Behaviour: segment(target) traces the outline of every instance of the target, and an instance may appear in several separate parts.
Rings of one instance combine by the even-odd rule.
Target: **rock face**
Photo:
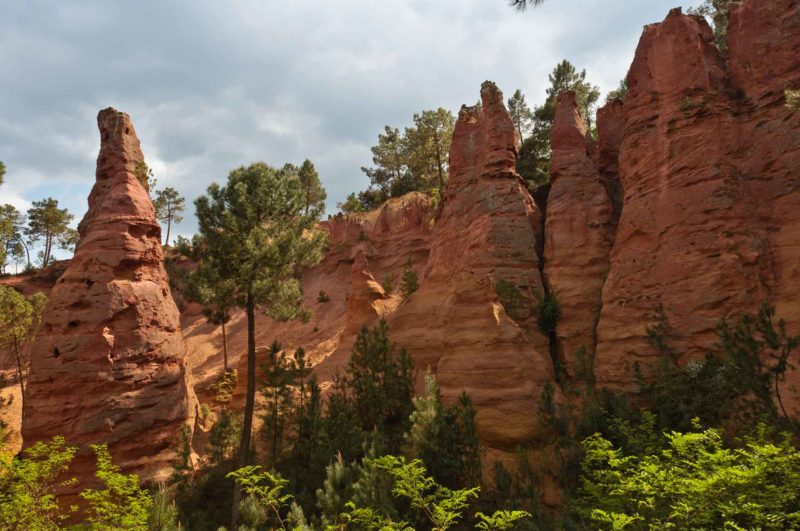
[[[647,341],[646,326],[653,323],[657,307],[663,307],[667,343],[685,360],[702,356],[715,342],[714,326],[720,317],[755,311],[762,302],[774,302],[780,315],[797,323],[799,315],[797,278],[800,273],[800,233],[796,206],[800,197],[800,136],[797,116],[784,106],[783,89],[800,86],[800,7],[795,0],[750,0],[733,6],[728,33],[730,48],[727,65],[715,46],[711,30],[703,20],[672,10],[663,23],[646,27],[627,79],[629,88],[624,105],[624,130],[618,166],[625,195],[607,280],[604,287],[595,366],[598,383],[619,390],[636,391],[633,363],[640,362],[645,374],[651,374],[659,354]]]
[[[465,390],[475,403],[481,440],[489,449],[510,452],[521,442],[534,440],[543,435],[544,429],[538,425],[535,413],[544,383],[553,380],[553,365],[547,353],[547,341],[537,330],[532,318],[526,314],[517,323],[507,315],[497,297],[495,286],[499,280],[510,282],[528,299],[543,290],[539,269],[540,260],[535,251],[540,233],[540,213],[514,168],[516,149],[514,126],[503,104],[502,94],[493,83],[486,82],[481,89],[481,105],[461,108],[455,128],[450,154],[450,173],[441,214],[434,228],[429,259],[420,288],[388,318],[392,339],[407,349],[419,370],[429,366],[436,373],[444,400],[454,400]]]
[[[107,108],[98,114],[101,142],[95,184],[89,197],[89,209],[79,226],[80,238],[73,260],[52,289],[40,331],[32,347],[29,392],[22,429],[25,446],[62,434],[68,443],[81,446],[73,471],[82,479],[92,478],[95,461],[86,445],[107,441],[115,462],[126,472],[137,472],[145,482],[168,476],[175,456],[172,448],[182,426],[192,427],[195,406],[177,308],[172,298],[162,260],[161,233],[148,193],[136,176],[136,168],[144,159],[129,115]]]
[[[608,270],[608,259],[614,236],[614,211],[609,194],[592,155],[592,142],[587,139],[587,127],[578,110],[574,92],[565,92],[558,99],[552,134],[551,183],[545,228],[545,258],[544,275],[549,291],[555,294],[561,308],[562,316],[557,325],[558,355],[571,378],[586,374],[595,348],[595,328],[599,317],[602,289]],[[605,151],[614,152],[613,142],[601,137]],[[609,188],[616,187],[614,179],[608,179]]]
[[[348,302],[345,329],[345,335],[357,334],[361,327],[369,325],[384,313],[384,301],[388,298],[383,288],[369,271],[366,257],[363,251],[358,250],[352,268],[350,288],[348,295]]]

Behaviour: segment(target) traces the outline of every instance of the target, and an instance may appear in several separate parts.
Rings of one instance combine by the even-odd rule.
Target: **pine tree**
[[[183,219],[182,213],[185,211],[185,200],[173,187],[168,187],[164,189],[156,191],[156,196],[153,202],[156,212],[157,219],[163,223],[167,223],[167,228],[164,245],[168,247],[172,223],[179,224]]]
[[[242,167],[230,172],[227,186],[210,185],[207,196],[200,197],[195,203],[206,263],[237,288],[235,296],[237,303],[245,308],[247,323],[247,383],[242,434],[239,454],[240,464],[245,465],[251,461],[251,440],[256,388],[256,351],[255,318],[256,307],[261,306],[270,317],[287,320],[302,316],[299,276],[303,266],[311,265],[320,259],[325,240],[324,235],[315,228],[321,211],[315,208],[304,214],[304,196],[299,180],[287,172],[273,168],[263,163],[256,163],[246,168]],[[234,507],[238,507],[240,490],[234,489]]]
[[[278,342],[274,340],[267,354],[267,362],[261,365],[263,377],[261,381],[261,391],[266,403],[266,408],[263,418],[263,425],[264,437],[268,445],[269,461],[271,470],[277,470],[277,466],[282,456],[282,446],[284,441],[286,426],[293,404],[291,387],[294,383],[295,371],[294,362],[286,356]]]
[[[514,93],[508,100],[508,110],[517,131],[520,142],[527,138],[532,131],[534,118],[533,113],[530,109],[521,90],[517,89]]]
[[[0,286],[0,346],[13,356],[13,364],[16,369],[22,402],[22,408],[24,412],[27,394],[27,380],[30,364],[30,344],[38,330],[47,301],[47,297],[41,293],[34,294],[27,299],[14,288],[6,286]]]
[[[69,213],[67,209],[59,209],[57,199],[47,198],[41,201],[33,201],[32,206],[27,212],[28,222],[26,233],[32,243],[44,240],[44,249],[42,255],[42,269],[50,263],[53,249],[57,245],[63,249],[67,249],[74,246],[77,241],[77,232],[68,226],[73,219],[73,215]]]
[[[409,417],[413,407],[412,400],[414,383],[413,365],[405,349],[397,351],[397,347],[388,339],[388,326],[382,318],[377,325],[370,330],[365,327],[358,333],[351,355],[347,371],[348,385],[352,394],[352,401],[361,430],[368,433],[374,431],[379,441],[386,444],[386,452],[397,452],[400,448],[403,436],[409,425]]]
[[[319,176],[313,164],[310,160],[306,159],[302,164],[297,173],[299,179],[305,195],[305,203],[304,214],[308,215],[309,210],[313,208],[324,211],[327,194],[320,181]]]
[[[24,232],[25,221],[23,215],[11,204],[0,205],[0,271],[4,272],[9,261],[19,261],[27,254],[29,264],[30,261],[28,249],[23,236]]]

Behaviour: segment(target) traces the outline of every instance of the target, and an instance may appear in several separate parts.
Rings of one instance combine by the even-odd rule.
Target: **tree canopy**
[[[32,206],[27,212],[28,224],[25,232],[31,242],[43,241],[44,249],[40,252],[41,265],[44,269],[50,262],[54,248],[58,246],[63,249],[72,249],[79,239],[77,231],[68,227],[74,216],[66,209],[58,209],[58,201],[51,197],[38,201],[33,201]]]
[[[179,194],[177,190],[171,187],[167,187],[162,190],[155,191],[155,199],[153,202],[156,212],[157,219],[163,223],[167,223],[167,228],[164,245],[168,245],[170,236],[171,227],[173,223],[178,224],[183,220],[182,214],[185,210],[185,199]]]

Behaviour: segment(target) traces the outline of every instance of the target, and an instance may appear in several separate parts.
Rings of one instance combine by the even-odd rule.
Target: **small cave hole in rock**
[[[60,356],[60,352],[58,348],[56,346],[53,351],[54,358],[58,358]]]
[[[95,282],[94,281],[90,279],[86,279],[85,282],[87,287],[90,288],[92,287]]]
[[[74,328],[78,326],[79,325],[79,321],[75,320],[70,320],[72,321],[69,321],[67,326],[70,328]]]
[[[127,135],[131,134],[130,133],[130,130],[128,126],[127,128],[126,126],[124,134]]]

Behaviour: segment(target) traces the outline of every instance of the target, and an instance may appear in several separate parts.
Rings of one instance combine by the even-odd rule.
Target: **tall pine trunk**
[[[171,225],[171,217],[167,220],[168,224],[166,236],[164,246],[168,246],[169,239],[170,235]]]
[[[252,288],[247,294],[246,307],[248,341],[247,352],[247,384],[245,408],[238,460],[241,468],[251,463],[251,437],[256,386],[256,358],[255,335],[255,303]],[[238,521],[238,506],[241,499],[241,486],[235,485],[233,491],[232,524],[232,529],[237,529]]]

